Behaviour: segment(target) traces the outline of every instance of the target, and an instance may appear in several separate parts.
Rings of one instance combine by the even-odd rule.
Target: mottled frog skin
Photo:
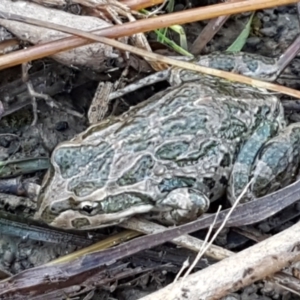
[[[172,77],[173,86],[157,94],[118,117],[112,117],[92,126],[69,141],[59,144],[52,154],[51,167],[44,179],[38,201],[38,211],[36,217],[54,226],[62,228],[91,229],[117,224],[135,214],[145,214],[168,224],[177,224],[195,219],[208,209],[210,203],[227,193],[229,200],[233,203],[246,185],[251,180],[251,185],[243,201],[248,201],[289,184],[297,175],[299,161],[300,125],[294,124],[286,127],[283,108],[277,96],[266,91],[189,71],[180,69],[173,69]]]

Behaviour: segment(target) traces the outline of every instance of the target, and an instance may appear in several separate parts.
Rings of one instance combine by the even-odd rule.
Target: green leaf
[[[167,28],[163,28],[155,30],[153,31],[155,32],[157,36],[157,40],[162,43],[168,45],[175,51],[185,56],[193,57],[193,55],[187,51],[187,40],[185,32],[182,26],[178,25],[174,25]],[[173,41],[169,39],[166,35],[168,30],[170,30],[170,29],[174,31],[179,34],[180,44],[180,46],[178,45]],[[151,14],[145,9],[141,9],[140,12],[146,15]],[[173,0],[168,3],[172,6],[167,8],[169,9],[173,8],[174,4]]]
[[[193,57],[194,56],[183,48],[179,46],[173,41],[162,35],[159,30],[155,30],[155,32],[160,39],[163,40],[164,44],[169,45],[172,49],[178,53],[179,53],[185,56]]]
[[[241,51],[244,46],[249,35],[251,30],[251,25],[255,12],[253,12],[250,17],[250,18],[245,27],[237,38],[226,51],[231,52],[237,52]]]

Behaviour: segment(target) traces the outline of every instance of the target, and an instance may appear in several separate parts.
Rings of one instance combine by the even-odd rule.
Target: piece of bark
[[[1,0],[0,3],[0,12],[22,15],[23,16],[38,19],[87,31],[91,31],[103,29],[103,28],[112,26],[113,25],[99,18],[87,16],[80,16],[71,14],[58,9],[48,8],[34,3],[21,1]],[[90,68],[97,71],[102,71],[109,68],[109,63],[111,59],[115,59],[119,57],[119,52],[111,47],[100,43],[95,43],[79,47],[74,49],[56,54],[51,57],[58,61],[66,65]],[[19,22],[3,19],[0,18],[0,25],[4,27],[15,35],[20,39],[35,44],[41,44],[60,39],[71,35],[60,32],[54,30],[50,30],[41,26],[34,26]]]
[[[199,272],[190,275],[185,279],[169,285],[158,291],[139,300],[166,299],[176,299],[195,300],[203,299],[207,300],[218,299],[249,285],[254,282],[263,279],[300,260],[300,246],[299,242],[300,230],[300,221],[298,223],[276,235],[264,241],[223,260]]]

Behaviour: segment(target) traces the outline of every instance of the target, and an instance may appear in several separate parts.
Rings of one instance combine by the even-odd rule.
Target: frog
[[[171,86],[158,93],[119,116],[112,116],[92,125],[69,141],[62,142],[53,150],[50,161],[51,165],[44,178],[37,201],[38,207],[35,218],[45,222],[52,226],[67,229],[87,230],[115,225],[135,215],[142,215],[168,225],[176,225],[195,220],[206,212],[212,202],[226,195],[231,203],[235,202],[247,184],[251,183],[246,193],[242,198],[243,202],[250,201],[289,184],[296,179],[299,165],[300,127],[298,123],[288,125],[284,115],[284,110],[278,95],[265,90],[184,69],[172,68],[170,72]],[[244,66],[240,71],[257,78],[255,66],[248,56]],[[264,58],[263,62],[270,62]]]

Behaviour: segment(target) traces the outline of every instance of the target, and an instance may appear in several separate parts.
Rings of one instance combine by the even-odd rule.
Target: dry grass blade
[[[50,262],[48,265],[51,266],[62,263],[66,262],[70,262],[71,264],[71,261],[88,253],[90,253],[106,249],[112,247],[141,235],[139,232],[131,230],[127,230],[109,237],[104,240],[82,249],[62,257]]]
[[[211,20],[201,32],[197,38],[194,42],[192,46],[191,53],[195,55],[196,55],[200,54],[203,49],[220,29],[228,19],[230,17],[228,16],[221,16],[219,17]]]

